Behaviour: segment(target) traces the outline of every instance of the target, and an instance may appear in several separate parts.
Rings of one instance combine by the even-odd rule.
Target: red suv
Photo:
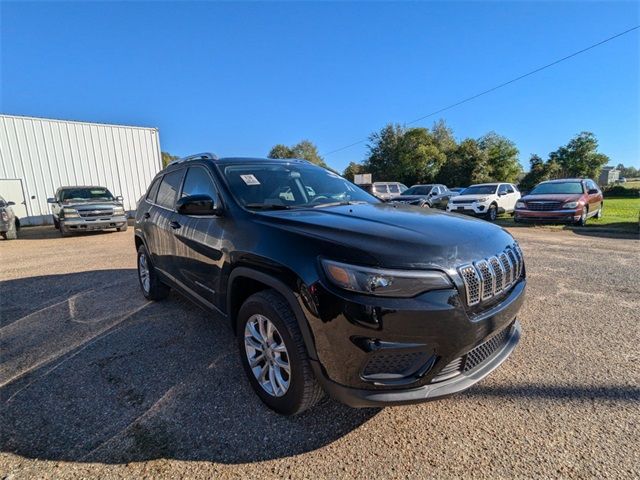
[[[603,209],[603,196],[601,191],[592,179],[559,179],[539,183],[530,193],[520,199],[516,204],[514,221],[518,222],[535,221],[571,222],[580,225],[584,225],[589,217],[601,218]]]

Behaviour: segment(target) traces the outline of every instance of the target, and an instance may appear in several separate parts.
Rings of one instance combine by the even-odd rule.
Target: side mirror
[[[591,195],[592,194],[597,194],[599,193],[598,189],[589,189],[587,193]]]
[[[7,206],[11,206],[15,205],[15,202],[11,201],[9,201],[5,204],[7,204]]]
[[[116,201],[122,202],[123,201],[123,197],[119,195],[120,196],[117,196],[115,197]]]
[[[56,202],[55,198],[48,198],[47,201],[47,203],[56,203]]]
[[[176,210],[183,215],[203,216],[214,215],[221,215],[222,210],[216,206],[214,201],[210,196],[202,194],[187,196],[179,199],[176,205]]]

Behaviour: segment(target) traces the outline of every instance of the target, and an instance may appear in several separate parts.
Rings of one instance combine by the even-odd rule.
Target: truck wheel
[[[61,236],[61,237],[65,237],[70,236],[70,233],[68,229],[61,224],[59,224],[59,232]]]
[[[118,233],[119,232],[123,232],[127,231],[128,226],[125,222],[125,225],[121,227],[117,228]]]
[[[11,225],[10,229],[6,232],[2,232],[2,237],[6,240],[10,240],[17,239],[17,226],[15,220],[14,220]]]
[[[497,207],[495,204],[491,204],[486,215],[488,220],[491,221],[495,221],[497,217]]]
[[[143,294],[147,299],[157,301],[166,298],[169,294],[170,288],[160,280],[144,245],[142,245],[138,248],[137,263],[138,277]]]
[[[56,229],[60,229],[60,224],[58,220],[54,217],[53,220],[55,230]]]
[[[268,407],[281,414],[288,415],[298,414],[317,404],[323,398],[324,393],[314,376],[308,357],[307,351],[295,316],[286,300],[274,290],[264,290],[249,297],[243,304],[238,314],[238,343],[242,363],[248,378],[255,392]]]

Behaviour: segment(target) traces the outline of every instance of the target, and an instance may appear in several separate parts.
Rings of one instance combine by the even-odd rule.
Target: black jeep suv
[[[326,393],[353,407],[394,405],[425,401],[464,390],[486,376],[509,356],[520,338],[520,327],[516,317],[523,300],[526,282],[522,252],[513,238],[503,229],[478,219],[409,206],[385,204],[334,173],[301,160],[222,158],[204,153],[173,162],[157,175],[137,209],[135,231],[140,286],[147,299],[162,300],[172,287],[225,319],[237,335],[242,364],[255,391],[268,406],[283,414],[296,414],[314,405]]]

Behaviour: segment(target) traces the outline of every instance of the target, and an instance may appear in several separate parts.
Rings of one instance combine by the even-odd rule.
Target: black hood
[[[495,255],[515,241],[504,229],[485,221],[465,216],[398,204],[362,204],[295,210],[261,212],[257,214],[272,226],[302,235],[365,251],[378,261],[378,266],[390,268],[423,268],[434,267],[449,269],[468,262]]]

